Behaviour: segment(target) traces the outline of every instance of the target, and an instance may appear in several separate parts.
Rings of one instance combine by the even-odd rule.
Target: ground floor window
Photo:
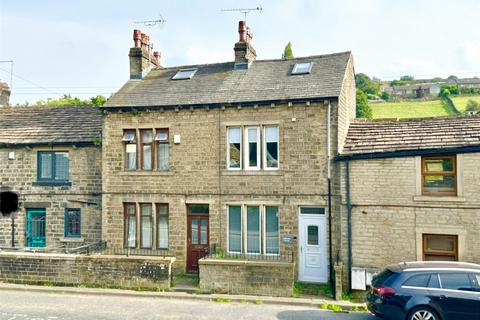
[[[228,205],[228,229],[227,233],[228,243],[228,251],[232,253],[263,254],[279,254],[279,212],[278,207],[274,206],[254,205]]]
[[[425,234],[423,234],[423,261],[458,261],[458,236],[456,235]]]
[[[124,203],[124,246],[128,248],[141,248],[150,249],[154,248],[161,249],[168,249],[168,224],[169,226],[168,208],[168,204],[142,203]]]
[[[75,209],[71,208],[67,208],[66,210],[65,208],[65,219],[64,223],[65,227],[65,231],[64,236],[67,237],[80,237],[81,235],[81,213],[80,209],[76,208]]]

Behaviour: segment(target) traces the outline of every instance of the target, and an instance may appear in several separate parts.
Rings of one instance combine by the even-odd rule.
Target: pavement
[[[242,297],[247,298],[252,296],[209,295],[196,297],[190,294],[149,292],[134,292],[126,290],[75,288],[31,286],[4,284],[0,284],[0,320],[89,320],[94,319],[109,320],[192,319],[254,319],[305,320],[310,319],[333,320],[371,320],[375,318],[366,313],[336,313],[319,309],[319,301],[301,299],[305,305],[283,303],[279,304],[278,298],[261,297],[263,304],[258,304],[244,300],[236,300]],[[225,297],[232,298],[232,302],[216,302],[215,297]],[[278,303],[271,303],[275,299]]]

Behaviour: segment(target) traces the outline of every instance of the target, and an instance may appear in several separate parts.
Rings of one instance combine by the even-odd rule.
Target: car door
[[[474,285],[468,272],[449,272],[439,273],[440,285],[441,289],[436,291],[435,297],[432,298],[442,309],[446,318],[445,320],[480,320],[479,305],[479,294],[474,291]]]

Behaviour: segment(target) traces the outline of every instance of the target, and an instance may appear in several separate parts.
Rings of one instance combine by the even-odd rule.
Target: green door
[[[26,237],[26,247],[45,247],[46,243],[45,236],[45,229],[46,213],[45,209],[27,209]]]

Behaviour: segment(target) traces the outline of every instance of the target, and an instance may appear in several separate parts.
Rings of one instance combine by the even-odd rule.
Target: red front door
[[[201,214],[189,213],[187,217],[187,272],[198,272],[198,260],[205,256],[208,249],[209,243],[209,219],[208,214]]]

